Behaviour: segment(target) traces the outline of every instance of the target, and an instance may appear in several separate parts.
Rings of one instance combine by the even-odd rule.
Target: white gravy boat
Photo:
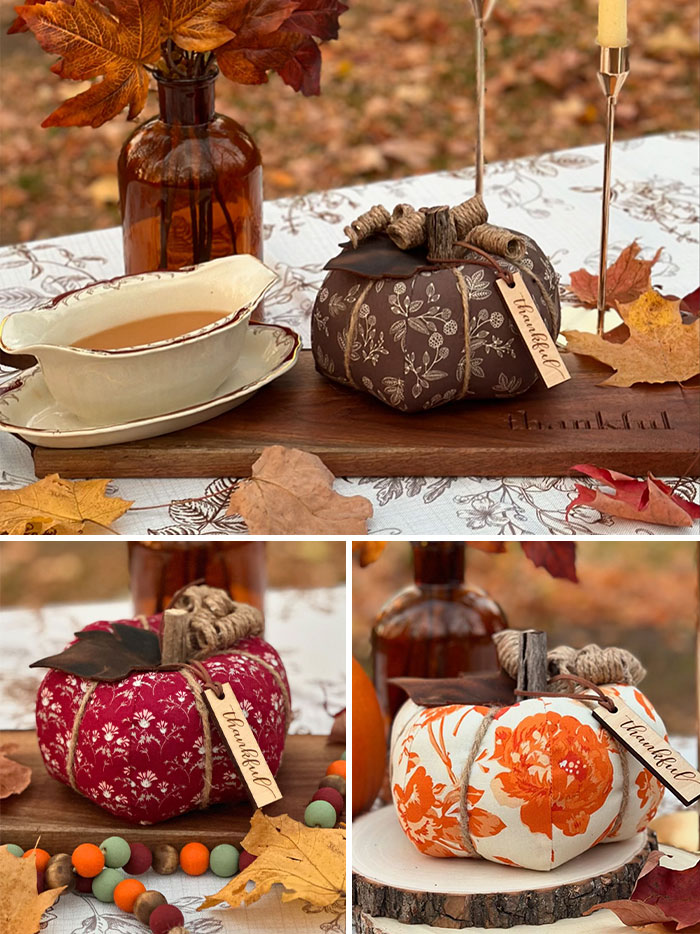
[[[209,397],[231,372],[241,352],[250,315],[277,276],[253,256],[242,254],[217,259],[186,270],[149,272],[96,283],[57,298],[33,310],[11,314],[0,323],[0,347],[10,354],[33,354],[39,360],[48,389],[58,403],[92,424],[112,424],[165,413],[198,403]],[[118,350],[92,350],[70,346],[75,342],[112,327],[159,315],[202,310],[221,311],[223,317],[208,325],[175,338]]]

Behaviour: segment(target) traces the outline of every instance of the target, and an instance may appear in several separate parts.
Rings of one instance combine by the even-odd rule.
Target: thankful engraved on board
[[[531,295],[519,273],[513,273],[514,286],[510,286],[500,278],[495,281],[510,311],[516,325],[546,386],[550,388],[571,378],[569,373],[535,304]]]
[[[623,745],[685,805],[689,806],[700,797],[700,773],[675,750],[671,748],[667,740],[618,698],[614,698],[616,710],[611,712],[601,705],[597,705],[592,711],[594,717],[600,721]]]
[[[214,691],[208,688],[204,692],[204,698],[214,717],[220,732],[256,806],[260,808],[279,800],[283,797],[230,684],[223,684],[223,698],[218,698]]]

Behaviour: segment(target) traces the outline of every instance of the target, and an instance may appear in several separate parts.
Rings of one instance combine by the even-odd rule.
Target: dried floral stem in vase
[[[475,21],[475,60],[477,105],[475,167],[475,193],[483,196],[484,154],[485,132],[485,25],[495,5],[495,0],[471,0]]]

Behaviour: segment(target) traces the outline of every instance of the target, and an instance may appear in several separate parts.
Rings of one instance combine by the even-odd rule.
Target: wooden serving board
[[[214,805],[203,811],[196,811],[150,826],[128,823],[115,817],[48,775],[42,760],[34,731],[0,732],[0,744],[16,744],[18,748],[11,757],[32,768],[32,783],[21,795],[8,797],[2,801],[0,825],[0,844],[14,843],[26,850],[34,845],[41,835],[41,846],[51,853],[69,852],[82,841],[98,843],[112,834],[152,846],[158,843],[170,843],[178,849],[193,839],[211,847],[225,840],[237,844],[248,833],[253,807],[247,803]],[[284,798],[264,809],[270,816],[285,813],[300,820],[329,762],[341,754],[341,747],[328,744],[325,736],[296,735],[288,737],[283,762],[276,777]]]
[[[331,383],[316,373],[310,350],[302,353],[296,367],[238,409],[196,426],[156,438],[90,449],[34,449],[34,461],[38,477],[57,472],[64,477],[246,477],[264,446],[279,444],[304,449],[319,455],[332,472],[340,476],[566,476],[575,463],[593,463],[633,475],[652,473],[661,476],[682,476],[699,472],[696,453],[700,444],[700,397],[696,389],[670,385],[624,389],[597,385],[611,370],[570,354],[565,357],[573,379],[549,391],[541,385],[519,398],[484,402],[459,402],[424,414],[404,415],[366,395]]]
[[[628,898],[649,852],[657,847],[655,834],[643,832],[626,841],[599,845],[549,872],[522,869],[480,859],[446,858],[437,859],[420,854],[404,834],[392,806],[365,815],[353,822],[352,862],[353,874],[353,915],[358,934],[382,934],[391,929],[391,921],[400,922],[397,926],[421,924],[438,928],[460,929],[473,927],[502,929],[519,925],[544,925],[568,918],[580,918],[588,909],[603,901]]]

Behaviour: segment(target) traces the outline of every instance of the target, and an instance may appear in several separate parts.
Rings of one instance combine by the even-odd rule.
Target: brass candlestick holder
[[[483,196],[484,156],[485,122],[485,92],[486,88],[485,75],[485,25],[495,4],[495,0],[471,0],[475,21],[475,61],[476,83],[476,99],[477,109],[475,155],[475,193]]]
[[[599,336],[603,335],[606,304],[607,256],[611,178],[612,147],[614,135],[615,111],[620,91],[629,73],[629,47],[600,47],[600,67],[598,75],[601,86],[606,97],[606,135],[605,144],[600,249],[597,307],[598,314],[597,331]]]

